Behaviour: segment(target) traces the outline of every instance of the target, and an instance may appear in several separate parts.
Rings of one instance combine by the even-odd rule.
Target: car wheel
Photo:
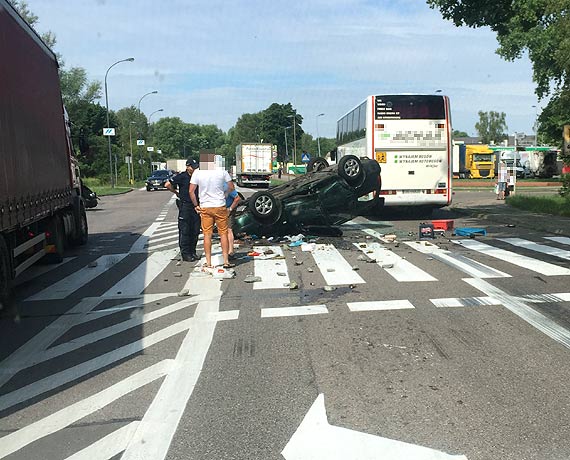
[[[360,159],[353,155],[348,155],[341,158],[338,164],[338,174],[350,184],[353,185],[362,180],[363,173],[362,166]]]
[[[281,209],[280,202],[270,193],[266,191],[258,191],[249,200],[249,208],[254,217],[265,223],[273,223],[277,221],[281,213]]]
[[[146,187],[147,192],[153,191],[152,190],[152,188],[148,187]]]
[[[321,157],[316,157],[318,158],[311,159],[308,164],[307,167],[307,172],[316,171],[318,171],[324,169],[329,166],[329,164],[326,159],[325,159]]]
[[[48,230],[51,235],[48,239],[48,244],[53,244],[55,247],[55,252],[46,254],[44,257],[44,261],[49,264],[56,264],[62,262],[65,249],[65,238],[63,221],[59,215],[54,215],[48,225]]]

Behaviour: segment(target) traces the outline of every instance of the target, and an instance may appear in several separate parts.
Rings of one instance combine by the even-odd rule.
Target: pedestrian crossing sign
[[[301,160],[303,163],[307,163],[310,162],[310,154],[306,153],[303,153],[301,159]]]

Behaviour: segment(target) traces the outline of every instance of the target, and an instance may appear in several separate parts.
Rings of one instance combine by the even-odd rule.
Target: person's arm
[[[231,204],[228,209],[229,209],[230,212],[234,210],[238,205],[239,201],[240,203],[240,198],[236,191],[235,194],[235,195],[233,200]]]
[[[165,187],[171,192],[179,196],[179,192],[178,191],[176,187],[175,189],[173,185],[170,181],[166,181],[165,183]]]
[[[197,210],[200,210],[200,205],[199,207],[198,201],[196,197],[196,193],[197,184],[191,182],[189,186],[189,191],[190,199]]]

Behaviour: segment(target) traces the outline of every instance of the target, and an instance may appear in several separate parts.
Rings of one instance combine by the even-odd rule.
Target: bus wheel
[[[307,167],[307,172],[316,171],[318,171],[326,168],[330,165],[329,164],[326,159],[325,159],[321,157],[316,157],[318,158],[311,159],[308,164]]]
[[[361,162],[359,158],[353,155],[347,155],[342,157],[338,163],[338,174],[350,184],[353,185],[361,180],[363,175],[362,166]]]
[[[87,244],[88,240],[88,225],[86,213],[83,203],[80,206],[78,227],[75,236],[73,240],[73,244],[81,246]]]
[[[271,193],[264,191],[258,191],[249,200],[249,208],[254,217],[265,223],[274,223],[279,219],[281,212],[281,207],[279,202]]]

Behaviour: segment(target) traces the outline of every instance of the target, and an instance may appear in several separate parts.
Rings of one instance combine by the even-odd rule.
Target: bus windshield
[[[445,110],[443,98],[438,96],[414,95],[384,95],[375,97],[375,116],[376,120],[396,119],[445,119]]]

